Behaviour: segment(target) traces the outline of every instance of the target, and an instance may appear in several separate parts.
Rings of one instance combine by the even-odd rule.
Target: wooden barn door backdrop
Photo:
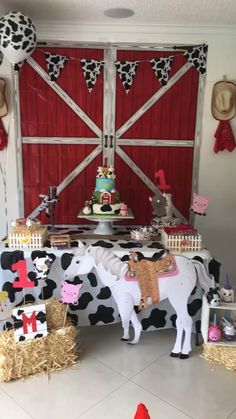
[[[97,166],[107,162],[115,166],[117,175],[116,186],[122,198],[134,212],[135,217],[134,224],[150,224],[152,210],[148,197],[160,192],[156,186],[155,173],[162,168],[166,179],[171,188],[175,214],[183,219],[188,219],[192,191],[197,189],[197,179],[198,159],[201,131],[201,116],[206,58],[206,46],[182,47],[171,49],[157,47],[143,48],[139,46],[129,48],[122,46],[71,47],[39,46],[19,71],[19,111],[21,122],[18,126],[20,143],[18,159],[19,172],[22,172],[21,198],[22,216],[38,216],[40,200],[39,194],[47,194],[49,186],[56,185],[59,199],[57,206],[56,224],[65,226],[79,224],[83,221],[77,218],[77,214],[94,189]],[[193,59],[198,56],[197,64]]]

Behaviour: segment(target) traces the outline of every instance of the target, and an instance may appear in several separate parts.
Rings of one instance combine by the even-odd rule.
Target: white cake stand
[[[94,234],[103,235],[110,235],[114,234],[115,230],[113,228],[113,223],[117,221],[128,219],[134,219],[134,217],[131,210],[129,208],[128,210],[128,214],[127,216],[115,215],[114,216],[108,215],[101,215],[101,216],[97,214],[85,215],[82,210],[80,212],[77,217],[79,218],[83,218],[87,220],[97,222],[98,224],[94,231]]]

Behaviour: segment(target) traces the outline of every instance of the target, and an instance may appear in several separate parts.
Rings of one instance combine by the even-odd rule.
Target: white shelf
[[[209,305],[210,309],[215,309],[219,310],[217,309],[232,310],[236,310],[236,305],[235,301],[234,303],[222,303],[224,302],[220,303],[218,306],[214,307],[210,307]],[[204,297],[206,298],[205,295]]]
[[[203,295],[202,315],[201,316],[201,331],[204,341],[204,343],[209,345],[216,346],[225,346],[236,347],[236,339],[233,341],[222,340],[218,342],[213,342],[208,340],[208,332],[210,321],[210,315],[213,310],[217,315],[218,319],[224,317],[226,313],[222,313],[222,310],[233,311],[234,309],[235,313],[234,319],[236,322],[236,303],[220,303],[218,306],[214,307],[210,306],[207,300],[205,295]]]

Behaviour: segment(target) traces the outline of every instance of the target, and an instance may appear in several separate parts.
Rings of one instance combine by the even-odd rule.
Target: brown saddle
[[[141,293],[141,301],[138,308],[147,308],[147,298],[151,297],[153,303],[158,303],[160,299],[158,280],[158,274],[162,273],[166,273],[170,272],[175,269],[175,263],[173,255],[168,255],[162,259],[151,261],[147,259],[143,259],[139,261],[136,253],[131,251],[129,263],[128,261],[129,269],[128,276],[136,276],[137,278]]]

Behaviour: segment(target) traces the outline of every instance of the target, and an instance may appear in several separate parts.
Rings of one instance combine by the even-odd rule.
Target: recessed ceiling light
[[[108,16],[108,17],[120,19],[122,18],[126,18],[131,16],[134,15],[134,11],[130,9],[124,8],[112,8],[104,11],[104,15]]]

